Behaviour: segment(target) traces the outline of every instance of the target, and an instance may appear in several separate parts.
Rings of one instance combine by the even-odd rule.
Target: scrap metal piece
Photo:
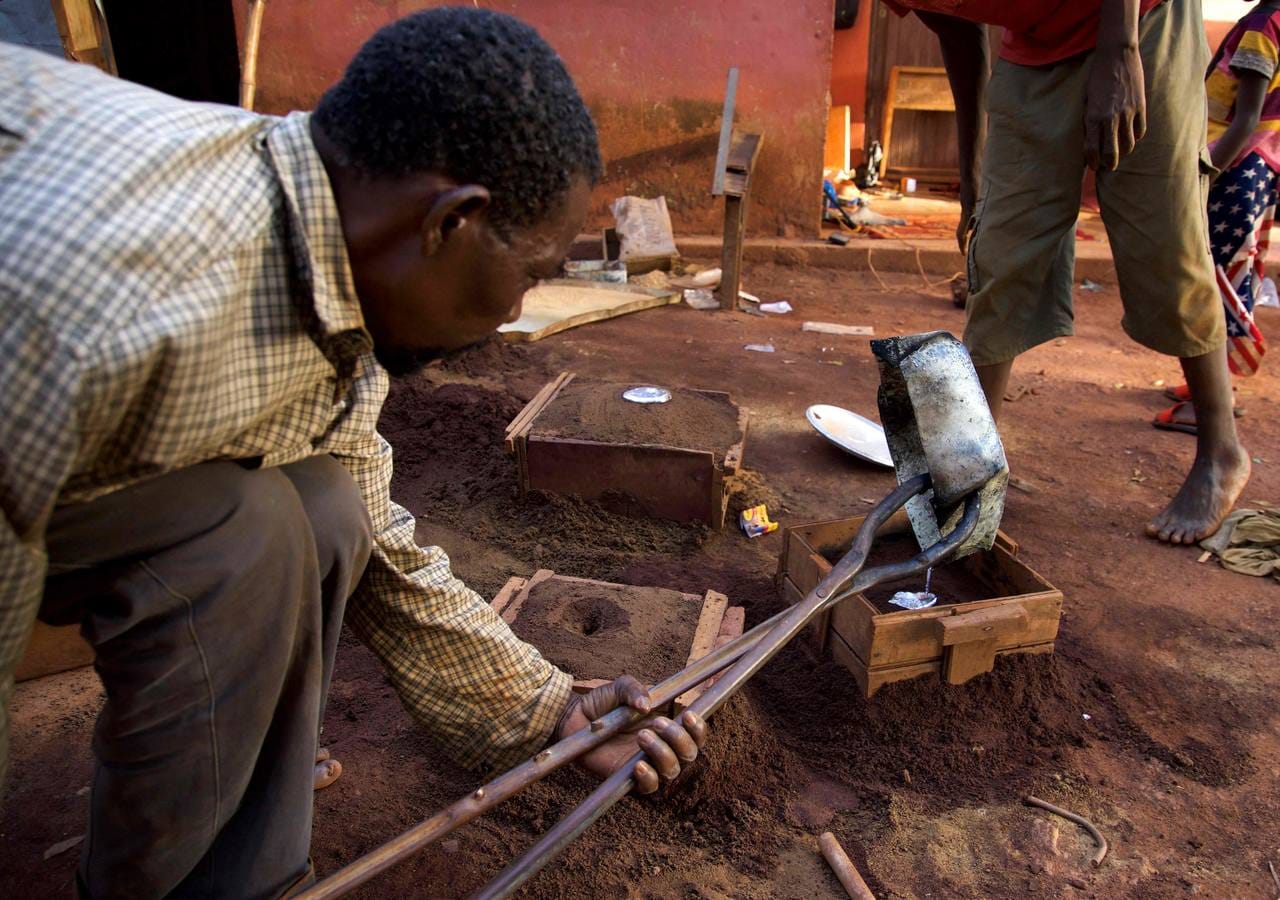
[[[932,546],[954,529],[962,514],[964,497],[977,491],[982,505],[977,528],[955,553],[954,559],[992,546],[1002,516],[1008,481],[1008,466],[1000,438],[967,350],[951,333],[939,331],[871,341],[872,350],[879,361],[881,380],[877,401],[899,484],[925,471],[932,477],[933,490],[908,502],[907,514],[920,547]]]

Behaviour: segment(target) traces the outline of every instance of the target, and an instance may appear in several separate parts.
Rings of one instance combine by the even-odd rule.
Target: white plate
[[[805,414],[808,421],[824,438],[849,453],[867,461],[891,468],[893,464],[883,427],[879,424],[853,412],[831,405],[820,404],[808,407]]]

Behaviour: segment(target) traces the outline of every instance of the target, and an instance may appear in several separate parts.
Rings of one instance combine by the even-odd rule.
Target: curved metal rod
[[[864,565],[878,528],[907,501],[931,487],[928,475],[920,475],[903,483],[869,513],[848,552],[804,600],[783,611],[778,622],[715,683],[692,704],[689,709],[708,718],[822,610],[853,594],[884,580],[892,580],[924,570],[950,554],[973,533],[978,521],[980,502],[975,494],[968,498],[962,519],[947,537],[908,561],[878,567],[866,573],[867,578],[855,578]],[[498,900],[509,896],[550,861],[634,787],[632,772],[644,756],[638,752],[495,878],[473,896],[473,900]]]
[[[308,900],[340,896],[406,857],[483,814],[526,787],[648,717],[625,707],[611,712],[484,785],[455,803],[329,876],[300,895]],[[661,707],[689,689],[724,671],[756,646],[790,611],[783,610],[650,689],[653,707]],[[941,551],[927,559],[924,553],[909,562],[875,569],[862,575],[848,590],[841,591],[824,603],[825,609],[878,581],[924,571]],[[873,533],[906,501],[899,496],[913,490],[927,491],[927,475],[905,483],[872,511],[859,536]],[[871,543],[851,547],[841,562],[860,560],[857,567],[844,567],[854,571],[863,564]],[[598,815],[585,821],[556,849],[556,853],[593,822]],[[604,783],[579,808],[587,810],[592,799],[610,793]],[[629,772],[643,756],[638,755],[619,770]],[[875,576],[875,581],[867,583],[867,576]]]
[[[299,895],[303,900],[337,897],[363,883],[395,863],[483,814],[519,791],[594,748],[648,716],[624,707],[614,710],[487,783],[443,810],[322,880]],[[726,669],[760,641],[786,615],[784,610],[735,639],[723,645],[652,688],[650,692],[652,707],[660,708],[695,686]]]

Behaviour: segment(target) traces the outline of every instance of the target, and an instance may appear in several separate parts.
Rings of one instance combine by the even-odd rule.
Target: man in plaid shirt
[[[35,620],[82,623],[108,696],[93,740],[97,766],[78,882],[87,896],[278,896],[308,879],[313,759],[340,624],[344,620],[382,659],[405,706],[465,765],[506,767],[619,703],[647,711],[648,695],[634,679],[622,678],[583,701],[572,699],[569,677],[517,639],[480,597],[452,576],[443,551],[415,545],[413,516],[390,501],[391,449],[375,430],[390,371],[405,370],[481,339],[519,314],[521,296],[537,279],[554,275],[582,221],[600,164],[593,124],[561,61],[533,30],[509,17],[474,9],[441,9],[409,16],[375,34],[313,113],[275,119],[229,108],[185,103],[31,51],[0,45],[0,379],[5,397],[0,430],[0,779],[6,762],[12,674]],[[651,791],[697,755],[706,727],[689,714],[614,740],[584,762],[601,775],[641,748],[651,760],[636,772],[640,788]]]

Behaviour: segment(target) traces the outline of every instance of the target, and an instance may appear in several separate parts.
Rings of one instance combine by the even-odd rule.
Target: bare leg
[[[1224,348],[1210,353],[1180,360],[1195,409],[1197,425],[1197,450],[1193,465],[1182,486],[1170,503],[1146,528],[1149,536],[1175,544],[1193,544],[1215,532],[1231,509],[1248,481],[1251,468],[1249,456],[1240,443],[1236,432],[1229,372]]]
[[[1005,362],[987,365],[976,366],[976,371],[993,417],[998,423],[1001,414],[1004,396],[1006,392],[1012,369],[1013,359]]]

